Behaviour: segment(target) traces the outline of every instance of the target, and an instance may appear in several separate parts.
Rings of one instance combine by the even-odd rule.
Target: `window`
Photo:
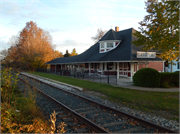
[[[107,43],[107,48],[113,48],[113,43]]]
[[[117,43],[113,41],[106,41],[108,42],[102,41],[104,42],[100,42],[99,47],[99,53],[104,53],[114,49],[121,43],[119,42],[117,42],[118,44],[117,45],[115,44]]]
[[[104,43],[99,44],[101,45],[101,48],[105,48],[105,47]]]

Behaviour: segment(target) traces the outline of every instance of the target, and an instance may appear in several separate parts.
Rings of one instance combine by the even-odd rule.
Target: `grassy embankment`
[[[147,112],[149,112],[156,115],[160,115],[166,117],[167,119],[178,120],[179,120],[179,92],[153,92],[147,91],[133,90],[126,88],[118,87],[114,87],[110,85],[106,84],[89,81],[78,79],[67,77],[50,74],[45,73],[33,72],[35,74],[44,77],[52,79],[66,83],[77,86],[81,87],[86,90],[98,92],[107,96],[107,98],[105,98],[114,102],[120,103],[135,109],[141,110]]]
[[[18,79],[18,74],[13,75],[11,69],[6,69],[6,68],[2,70],[1,71],[1,133],[51,133],[49,132],[53,133],[56,131],[50,127],[53,125],[50,122],[46,121],[42,114],[40,110],[36,105],[35,102],[36,92],[31,90],[28,88],[24,89],[24,94],[20,91],[17,85]],[[62,129],[59,129],[61,133],[65,132],[63,127],[62,125]]]

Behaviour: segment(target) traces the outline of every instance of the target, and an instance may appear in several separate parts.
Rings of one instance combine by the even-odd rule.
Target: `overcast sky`
[[[65,53],[67,48],[70,53],[74,47],[79,55],[87,49],[94,44],[94,41],[90,38],[96,35],[98,27],[104,30],[115,29],[115,26],[119,26],[119,30],[127,29],[134,27],[137,31],[139,26],[138,22],[142,21],[145,15],[147,14],[145,9],[145,0],[1,0],[0,11],[1,15],[0,24],[0,34],[1,46],[0,50],[10,47],[7,42],[12,35],[17,35],[25,26],[27,22],[31,21],[36,22],[37,26],[49,32],[53,39],[53,42],[56,46],[56,50]]]

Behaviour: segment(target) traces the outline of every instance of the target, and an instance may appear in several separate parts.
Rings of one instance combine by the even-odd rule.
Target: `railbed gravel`
[[[77,90],[74,88],[73,88],[58,84],[53,84],[53,85],[76,94],[79,95],[86,97],[95,101],[102,104],[119,110],[123,112],[128,113],[128,114],[133,115],[146,120],[150,122],[155,123],[162,126],[167,128],[170,129],[177,131],[179,131],[179,122],[172,120],[168,120],[162,117],[158,116],[151,115],[147,113],[137,110],[124,106],[123,105],[112,102],[105,99],[100,98],[100,97],[89,94],[88,94],[85,92]],[[50,83],[46,80],[41,79],[43,78],[38,76],[39,77],[35,77],[39,79],[39,80],[43,80],[44,81],[42,82],[46,82]],[[29,75],[28,76],[34,77],[36,76]],[[19,77],[25,77],[21,75],[20,75]],[[44,85],[43,87],[45,87]]]
[[[62,111],[56,103],[47,98],[43,95],[42,94],[37,92],[35,99],[36,97],[36,102],[35,100],[37,107],[39,107],[40,108],[42,113],[44,116],[46,120],[50,121],[50,114],[54,113],[53,112],[54,109],[56,113],[57,112],[58,112]],[[23,93],[26,93],[25,96],[28,96],[28,93],[24,90],[22,90],[27,88],[25,84],[23,83],[25,82],[19,81],[18,84],[20,91],[21,89]],[[66,127],[65,125],[66,132],[64,133],[77,133],[74,130],[67,125]],[[63,122],[65,122],[61,119],[57,117],[59,116],[56,116],[56,130],[58,129],[57,126],[61,125],[58,123]],[[28,90],[33,88],[28,87]]]

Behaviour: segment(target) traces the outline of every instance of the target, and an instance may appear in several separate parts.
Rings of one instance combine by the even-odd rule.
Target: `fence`
[[[75,70],[59,69],[36,69],[37,72],[49,73],[58,75],[63,76],[71,77],[79,79],[90,80],[88,81],[93,81],[97,82],[110,84],[117,85],[117,76],[115,75],[109,75],[109,73],[107,73],[107,75],[102,74],[104,73],[100,74],[98,74],[95,70],[92,74],[92,72],[90,73],[87,71],[79,71]]]

